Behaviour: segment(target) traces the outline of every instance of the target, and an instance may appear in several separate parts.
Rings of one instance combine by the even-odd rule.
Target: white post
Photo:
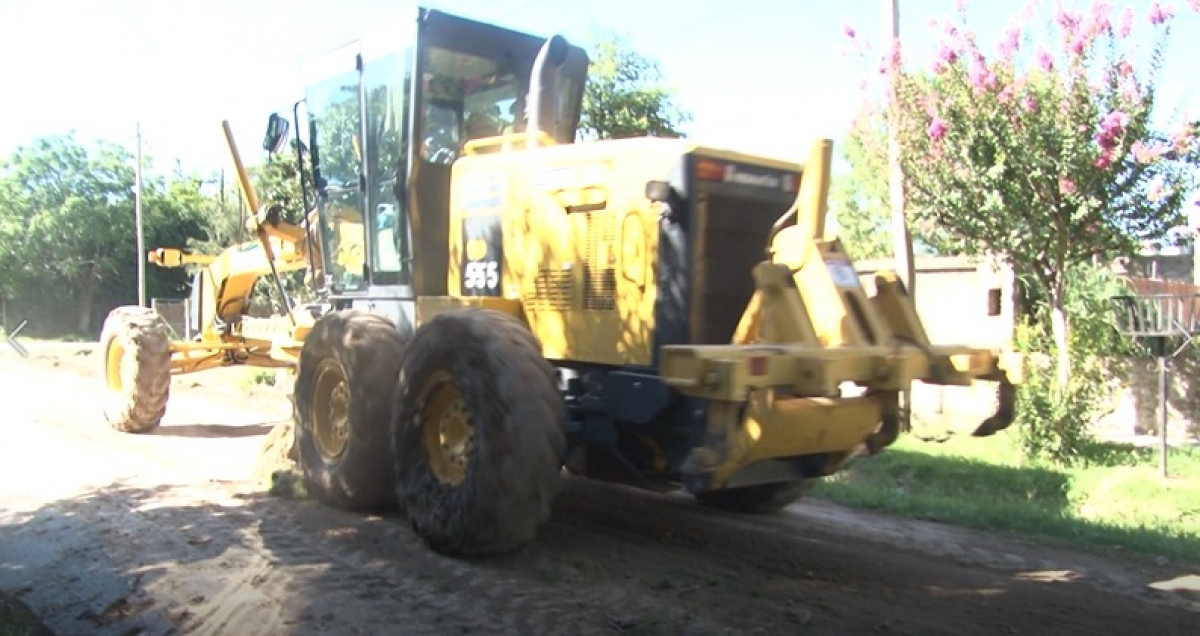
[[[138,306],[146,307],[145,264],[147,257],[144,242],[144,235],[142,211],[142,142],[140,128],[140,120],[137,124],[137,132],[135,202],[136,241],[137,259]]]
[[[889,194],[894,253],[898,273],[905,284],[909,295],[915,299],[915,276],[911,235],[907,222],[902,169],[900,162],[900,147],[897,128],[899,119],[897,92],[900,69],[899,7],[899,0],[883,0],[884,24],[884,40],[887,44],[885,62],[888,66],[888,136],[889,158]]]
[[[887,111],[888,133],[889,195],[894,256],[897,272],[915,306],[915,273],[912,240],[907,221],[898,131],[899,119],[898,89],[901,69],[899,26],[899,0],[883,0],[884,26],[883,41],[887,43],[885,61],[888,71]],[[912,387],[908,387],[899,394],[900,429],[906,432],[911,430],[912,407]]]

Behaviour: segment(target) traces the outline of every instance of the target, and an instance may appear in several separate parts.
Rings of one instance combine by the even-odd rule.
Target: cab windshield
[[[428,50],[428,60],[423,79],[423,99],[425,130],[421,155],[424,160],[431,163],[449,164],[457,158],[467,141],[517,132],[524,129],[524,106],[522,82],[513,69],[504,67],[499,61],[433,47]]]
[[[320,196],[322,230],[328,286],[335,292],[365,290],[369,277],[376,284],[406,284],[410,259],[410,236],[400,193],[403,188],[406,135],[407,86],[412,54],[410,48],[366,63],[361,74],[353,68],[310,87],[306,93],[310,140],[317,151],[316,185]]]

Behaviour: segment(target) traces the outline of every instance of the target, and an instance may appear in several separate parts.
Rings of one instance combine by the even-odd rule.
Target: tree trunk
[[[1056,352],[1056,377],[1059,389],[1065,390],[1068,384],[1070,376],[1069,326],[1068,319],[1063,306],[1063,298],[1064,292],[1060,284],[1050,291],[1051,317],[1051,326]]]
[[[80,282],[78,311],[79,311],[77,328],[80,335],[86,335],[90,334],[92,321],[91,320],[94,299],[98,284],[97,279],[92,275],[90,269],[82,278]]]

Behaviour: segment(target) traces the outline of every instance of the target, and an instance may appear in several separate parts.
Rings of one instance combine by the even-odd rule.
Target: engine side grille
[[[695,344],[725,344],[729,342],[754,291],[753,267],[766,258],[766,241],[772,225],[791,203],[791,195],[780,193],[779,197],[763,198],[740,197],[710,191],[705,198],[701,214],[705,217],[701,248],[697,250],[699,276],[693,281],[691,340]]]
[[[585,257],[583,288],[583,309],[589,310],[612,311],[616,309],[616,290],[617,284],[615,270],[609,261],[610,251],[615,248],[616,226],[615,212],[608,210],[602,210],[587,213]]]
[[[572,305],[573,293],[571,274],[570,270],[563,270],[541,269],[533,280],[527,284],[526,291],[524,295],[526,303],[529,309],[537,311],[568,311]]]

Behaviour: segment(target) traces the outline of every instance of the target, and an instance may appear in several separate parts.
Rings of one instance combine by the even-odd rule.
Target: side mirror
[[[272,113],[269,118],[266,132],[264,136],[263,145],[263,149],[270,153],[277,153],[285,146],[290,125],[286,119],[276,113]]]

